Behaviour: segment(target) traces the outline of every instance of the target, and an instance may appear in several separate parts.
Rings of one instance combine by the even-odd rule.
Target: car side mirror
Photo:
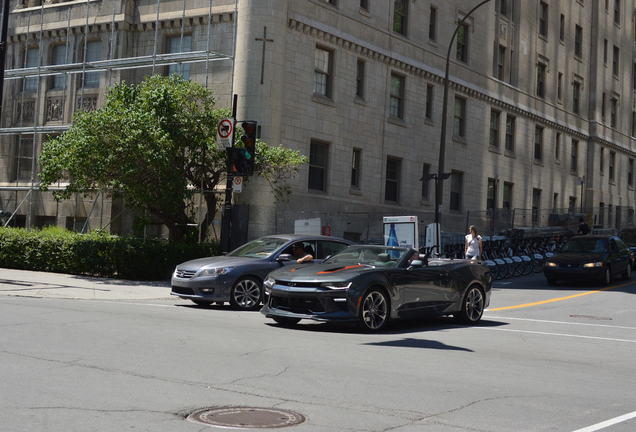
[[[423,262],[420,260],[414,260],[410,262],[409,269],[419,268],[423,266]]]
[[[286,262],[291,261],[292,257],[292,255],[290,254],[282,254],[278,256],[277,261],[280,262]]]

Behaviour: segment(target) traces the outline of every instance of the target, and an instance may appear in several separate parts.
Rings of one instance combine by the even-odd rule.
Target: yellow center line
[[[496,308],[492,308],[486,309],[489,311],[495,311],[515,309],[530,307],[545,304],[566,300],[600,292],[623,287],[627,286],[632,284],[632,282],[628,282],[622,284],[585,292],[563,297],[556,298],[535,302],[516,305]]]

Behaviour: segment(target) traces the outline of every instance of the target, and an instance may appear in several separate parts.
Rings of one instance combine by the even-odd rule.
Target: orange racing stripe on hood
[[[320,275],[321,274],[328,274],[346,270],[355,268],[364,267],[363,265],[350,265],[352,266],[348,266],[335,270],[325,271],[317,272],[316,274]]]

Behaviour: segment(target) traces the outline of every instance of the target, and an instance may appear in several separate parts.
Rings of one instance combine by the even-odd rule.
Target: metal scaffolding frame
[[[155,1],[156,15],[153,23],[154,35],[152,53],[138,56],[117,58],[116,53],[121,33],[129,30],[117,29],[117,7],[123,3],[113,0],[112,19],[105,25],[110,28],[107,57],[100,60],[86,61],[89,41],[91,10],[102,6],[91,0],[87,0],[51,5],[45,4],[22,11],[27,15],[26,31],[22,33],[31,36],[38,41],[38,66],[27,66],[26,44],[22,41],[16,42],[25,46],[22,67],[5,70],[5,83],[21,79],[37,78],[37,87],[34,97],[33,116],[33,126],[23,125],[24,110],[20,111],[19,126],[0,127],[0,136],[15,135],[33,135],[31,154],[31,178],[28,185],[16,178],[13,185],[0,186],[0,192],[15,192],[16,207],[11,212],[11,217],[4,225],[8,224],[28,198],[27,227],[31,227],[34,210],[34,193],[40,189],[36,180],[37,136],[61,133],[69,128],[70,124],[46,125],[46,118],[39,124],[39,114],[46,95],[42,93],[41,79],[47,77],[64,76],[64,98],[68,98],[68,93],[71,88],[68,77],[78,75],[84,78],[87,73],[105,73],[108,87],[112,86],[114,72],[119,71],[149,68],[153,75],[159,67],[200,63],[205,63],[205,87],[209,88],[210,62],[232,61],[231,86],[233,88],[238,0],[221,14],[231,14],[232,36],[231,53],[224,53],[211,50],[212,27],[216,24],[213,20],[213,5],[216,0],[208,0],[207,22],[203,22],[203,15],[196,16],[201,26],[207,25],[205,50],[196,50],[182,51],[187,19],[193,19],[187,15],[187,0],[183,0],[182,14],[180,18],[175,18],[173,13],[167,18],[162,19],[160,0]],[[64,64],[42,65],[45,30],[44,25],[44,12],[52,7],[67,7],[67,20]],[[69,60],[72,29],[79,26],[71,24],[71,12],[80,7],[85,7],[86,11],[82,34],[82,46],[78,46],[78,51],[83,51],[81,62]],[[158,53],[160,40],[163,36],[159,31],[162,22],[173,22],[180,20],[178,53]],[[82,108],[85,86],[81,85],[76,94]],[[32,27],[31,20],[38,12],[39,8],[39,23]],[[94,213],[99,194],[92,203],[89,217]],[[25,92],[21,90],[19,103],[24,107]],[[64,184],[49,187],[49,190],[63,190]],[[27,193],[18,204],[18,192]],[[83,232],[88,228],[88,217],[81,231]],[[10,22],[16,11],[9,15]],[[9,156],[17,158],[17,154],[13,155],[8,151]],[[100,214],[100,221],[105,218]]]

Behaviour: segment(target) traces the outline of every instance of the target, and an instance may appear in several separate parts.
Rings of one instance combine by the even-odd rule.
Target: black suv
[[[596,235],[573,236],[553,257],[547,260],[544,266],[544,273],[549,284],[555,284],[560,280],[598,280],[608,286],[615,278],[622,277],[626,279],[631,279],[633,255],[625,243],[618,236]]]

